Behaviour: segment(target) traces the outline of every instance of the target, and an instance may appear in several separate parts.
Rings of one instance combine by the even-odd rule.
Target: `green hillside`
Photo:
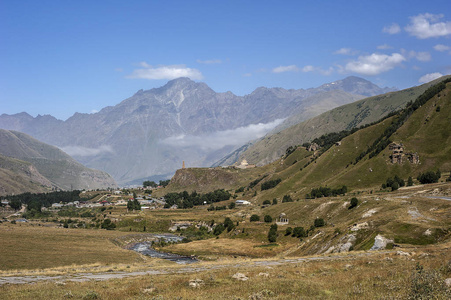
[[[240,155],[240,159],[244,158],[250,163],[261,165],[266,164],[278,159],[285,151],[289,146],[300,145],[324,134],[344,130],[349,130],[367,124],[374,122],[394,111],[401,109],[410,101],[414,100],[428,88],[450,76],[448,76],[425,84],[400,91],[371,97],[345,105],[339,107],[324,113],[318,116],[266,137],[247,148],[245,152]]]

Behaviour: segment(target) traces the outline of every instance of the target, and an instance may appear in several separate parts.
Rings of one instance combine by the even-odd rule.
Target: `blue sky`
[[[134,94],[137,90],[163,86],[168,80],[181,76],[204,82],[217,92],[231,91],[238,95],[249,94],[257,87],[310,88],[351,75],[363,77],[381,86],[407,88],[451,72],[451,6],[450,1],[205,1],[16,1],[0,0],[0,113],[12,114],[25,111],[34,116],[48,114],[65,120],[76,112],[90,113],[118,103]]]

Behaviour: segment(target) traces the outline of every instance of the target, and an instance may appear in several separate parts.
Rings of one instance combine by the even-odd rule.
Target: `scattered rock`
[[[370,209],[370,210],[363,214],[362,217],[363,218],[370,217],[377,212],[377,209]]]
[[[350,264],[346,264],[344,267],[345,270],[348,270],[352,268],[353,266]]]
[[[449,287],[451,287],[451,278],[446,278],[448,279],[444,279],[446,280],[444,281],[446,286]]]
[[[249,279],[245,274],[239,273],[235,273],[232,277],[232,278],[242,281],[247,281]]]
[[[265,273],[261,272],[257,275],[260,276],[262,276],[267,278],[268,276],[269,278],[269,273]]]
[[[428,236],[430,236],[432,233],[433,232],[429,229],[427,229],[423,234],[423,235]]]
[[[189,286],[193,288],[200,288],[203,284],[204,286],[204,281],[200,279],[194,279],[189,281]]]
[[[429,257],[431,255],[428,253],[423,253],[419,255],[418,258],[420,258],[420,259]]]
[[[59,286],[63,286],[67,284],[66,283],[62,281],[57,281],[56,280],[55,285]]]
[[[386,257],[385,260],[391,262],[393,262],[393,258],[389,257]]]
[[[351,247],[353,247],[355,240],[356,242],[356,238],[355,234],[347,234],[340,239],[337,245],[333,246],[332,246],[324,253],[326,254],[331,253],[335,253],[346,252],[350,251]]]
[[[407,257],[410,257],[410,254],[406,252],[402,251],[400,251],[400,250],[396,252],[396,255]]]
[[[363,229],[365,229],[369,227],[369,224],[366,222],[362,222],[364,223],[354,224],[354,225],[351,229],[351,231],[357,231]]]
[[[394,243],[394,241],[386,238],[379,234],[375,237],[375,240],[374,244],[371,248],[370,250],[382,250],[386,248],[387,244],[392,243]]]
[[[146,294],[151,294],[151,293],[155,292],[156,288],[152,287],[148,288],[146,288],[141,291]]]

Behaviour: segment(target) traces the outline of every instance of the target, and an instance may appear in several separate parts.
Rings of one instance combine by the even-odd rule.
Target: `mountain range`
[[[64,190],[83,189],[103,189],[117,186],[114,180],[111,176],[104,172],[87,168],[62,151],[58,148],[41,142],[24,133],[0,129],[0,174],[2,179],[0,182],[0,195],[15,194],[26,192],[45,192],[56,189]]]
[[[216,93],[204,83],[193,81],[187,78],[176,79],[159,88],[139,91],[131,97],[114,106],[105,107],[97,113],[91,114],[76,113],[64,122],[49,115],[33,117],[24,112],[13,115],[1,114],[0,119],[0,128],[19,131],[28,134],[41,141],[58,147],[86,166],[108,172],[119,184],[141,183],[143,179],[160,179],[171,176],[185,161],[187,166],[208,166],[251,140],[258,139],[277,126],[287,127],[292,124],[312,117],[331,109],[366,97],[393,91],[393,88],[381,88],[361,78],[355,77],[348,77],[342,80],[309,89],[258,88],[249,95],[237,96],[230,92]],[[284,119],[292,123],[283,124]]]

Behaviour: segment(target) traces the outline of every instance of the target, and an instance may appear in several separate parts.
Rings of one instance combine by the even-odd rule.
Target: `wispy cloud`
[[[350,56],[358,54],[359,51],[351,49],[352,48],[342,48],[334,52],[334,54],[345,55],[352,55]]]
[[[202,64],[221,64],[222,62],[223,61],[219,59],[203,60],[197,59],[199,60],[195,60],[199,63]]]
[[[373,54],[365,56],[359,56],[357,60],[352,61],[346,64],[345,69],[347,71],[353,72],[364,75],[377,75],[381,73],[386,72],[394,68],[407,59],[402,55],[398,53],[394,53],[391,55],[373,53]]]
[[[418,81],[420,83],[426,83],[441,77],[444,75],[442,73],[436,72],[437,73],[433,73],[427,74],[421,77]]]
[[[439,22],[444,16],[443,14],[438,14],[436,15],[428,13],[420,14],[416,16],[410,17],[411,23],[404,28],[411,35],[416,37],[420,39],[425,39],[429,38],[436,37],[446,36],[451,34],[451,21]]]
[[[451,49],[451,47],[441,44],[438,44],[434,46],[434,48],[436,51],[443,52],[447,51]]]
[[[252,73],[246,73],[241,76],[245,77],[251,77],[252,75]]]
[[[139,62],[141,69],[136,69],[126,78],[139,79],[144,79],[155,80],[166,79],[170,80],[175,79],[181,77],[186,77],[190,78],[194,80],[204,79],[200,71],[192,68],[188,68],[184,65],[178,65],[160,66],[154,67],[150,65],[145,62]]]
[[[320,67],[316,67],[311,65],[307,65],[302,68],[302,72],[306,73],[309,72],[315,72],[320,74],[323,75],[327,76],[332,74],[334,70],[331,66],[330,68],[325,70]]]
[[[291,65],[287,66],[281,66],[277,67],[272,70],[273,73],[292,72],[298,72],[299,70],[299,68],[295,65]]]
[[[279,119],[272,122],[263,124],[264,123],[253,124],[243,127],[241,127],[231,130],[220,131],[205,135],[198,136],[186,135],[175,136],[167,138],[161,141],[162,144],[168,145],[174,147],[188,148],[189,147],[197,147],[206,150],[217,150],[229,145],[235,146],[242,145],[248,142],[248,141],[263,137],[267,133],[281,123],[284,119]]]
[[[62,147],[61,150],[72,156],[83,156],[81,157],[90,156],[95,156],[100,154],[109,153],[114,153],[114,152],[111,146],[105,145],[103,145],[97,148],[91,148],[79,146],[72,146]]]
[[[394,47],[391,47],[391,46],[387,44],[385,44],[377,46],[377,49],[382,50],[392,49]]]
[[[396,23],[392,23],[391,25],[387,26],[384,27],[382,31],[389,34],[393,35],[394,34],[400,33],[401,29],[399,25]]]

